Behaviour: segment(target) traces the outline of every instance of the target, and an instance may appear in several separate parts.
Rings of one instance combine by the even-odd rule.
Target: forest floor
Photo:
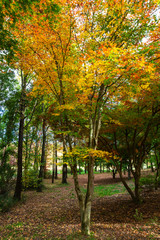
[[[87,239],[110,240],[115,239],[119,240],[132,239],[149,239],[151,240],[160,239],[160,190],[152,191],[145,191],[143,194],[144,201],[141,205],[137,205],[132,202],[130,196],[126,193],[100,197],[95,195],[94,196],[92,207],[91,226],[91,236],[89,237],[82,236],[80,233],[80,213],[76,196],[74,189],[73,179],[71,175],[68,179],[68,184],[61,184],[61,179],[55,180],[55,184],[51,184],[51,180],[45,180],[45,189],[40,193],[33,191],[27,191],[23,193],[24,200],[16,205],[8,212],[4,213],[0,213],[0,240],[18,239],[41,240],[41,239],[50,240],[66,239],[67,240],[79,239],[83,240]],[[121,184],[118,176],[113,180],[111,174],[103,173],[101,174],[95,174],[95,186],[103,185],[108,187],[112,184]],[[79,179],[81,186],[86,187],[87,175],[80,175]]]

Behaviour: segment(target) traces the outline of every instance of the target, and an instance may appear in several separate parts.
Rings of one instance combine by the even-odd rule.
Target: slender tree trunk
[[[67,183],[67,164],[63,164],[63,170],[62,179],[62,183],[65,184]]]
[[[44,164],[44,179],[47,179],[47,155],[48,145],[48,141],[46,138],[45,145],[45,151]]]
[[[135,197],[134,193],[130,187],[128,185],[122,175],[122,172],[119,172],[120,177],[123,184],[130,195],[133,201],[135,201]]]
[[[42,183],[44,175],[44,171],[45,159],[45,153],[46,137],[46,133],[45,124],[46,126],[45,121],[45,119],[43,119],[43,128],[42,126],[43,130],[42,128],[43,135],[42,150],[41,158],[40,167],[39,173],[38,180],[37,192],[41,192],[42,190]]]
[[[22,158],[23,142],[23,138],[24,122],[24,118],[22,113],[21,116],[19,129],[19,133],[18,148],[18,159],[17,168],[18,166],[17,173],[17,178],[15,191],[14,196],[15,199],[20,200],[21,200],[22,184]]]
[[[91,157],[90,157],[88,165],[88,178],[87,191],[86,195],[85,200],[80,208],[81,216],[81,230],[83,234],[90,235],[90,229],[91,211],[91,204],[93,192],[94,186],[94,170],[93,172],[94,166],[94,159]]]
[[[63,163],[62,176],[62,183],[65,184],[67,183],[67,164],[65,163]],[[65,162],[65,158],[66,148],[64,136],[63,137],[63,162]]]
[[[55,140],[55,164],[56,162],[55,167],[55,179],[58,179],[58,175],[57,162],[58,161],[57,158],[58,157],[57,152],[57,140]]]
[[[100,160],[100,173],[102,173],[102,165]]]
[[[52,170],[52,185],[54,183],[55,173],[55,146],[53,141],[53,157]]]
[[[141,199],[140,198],[139,187],[140,173],[140,169],[137,169],[135,173],[134,179],[135,181],[135,201],[136,203],[140,203]]]
[[[154,172],[154,169],[152,161],[151,162],[151,171]]]
[[[158,181],[159,173],[160,165],[159,160],[159,156],[158,156],[156,147],[155,146],[154,152],[155,152],[156,163],[156,167],[155,171],[156,169],[155,182],[155,190],[159,189],[158,188]]]
[[[105,166],[103,162],[103,174],[105,171]]]
[[[147,170],[149,168],[148,163],[148,158],[146,161]]]
[[[20,119],[19,130],[18,147],[18,153],[17,170],[17,178],[15,190],[14,194],[14,198],[18,200],[21,200],[22,184],[22,165],[23,147],[23,142],[24,124],[24,116],[25,106],[26,88],[27,76],[23,76],[22,70],[21,72],[21,91],[20,108]]]
[[[54,182],[55,176],[54,163],[53,161],[52,174],[52,185]]]
[[[85,175],[87,171],[87,166],[85,161]]]
[[[113,175],[113,179],[115,179],[116,174],[116,170],[114,168],[112,171]]]
[[[155,190],[159,189],[158,188],[159,183],[158,182],[159,175],[160,163],[157,162],[156,174],[155,179]]]
[[[38,139],[36,139],[35,147],[35,151],[34,162],[34,170],[38,171]]]
[[[81,173],[81,165],[79,161],[79,176]]]
[[[115,164],[118,172],[120,176],[120,178],[124,186],[130,195],[133,201],[135,201],[135,197],[134,193],[131,188],[130,188],[125,180],[122,175],[122,171],[120,166],[118,165],[116,161],[114,161]]]
[[[131,171],[130,164],[128,164],[128,180],[132,179],[131,178]]]
[[[97,172],[97,163],[95,163],[95,172]]]
[[[24,170],[24,182],[26,183],[28,168],[28,144],[29,138],[28,134],[28,130],[26,127],[26,134],[25,139],[26,137],[25,145],[26,153],[25,151],[25,155]]]

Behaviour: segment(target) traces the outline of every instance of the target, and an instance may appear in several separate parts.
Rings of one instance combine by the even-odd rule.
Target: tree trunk
[[[87,169],[86,162],[85,163],[85,175],[87,173]]]
[[[83,202],[83,206],[81,208],[80,206],[81,216],[81,230],[83,234],[90,235],[90,228],[91,210],[91,203],[94,187],[94,161],[93,157],[90,157],[88,165],[88,178],[87,191],[85,199],[85,202]]]
[[[25,155],[24,170],[24,182],[26,183],[27,176],[28,172],[28,166],[29,162],[28,155],[28,144],[29,138],[28,134],[28,130],[26,127],[26,134],[25,139],[26,137],[25,141],[26,139],[25,143],[26,147],[25,145],[26,152]]]
[[[157,190],[159,185],[158,181],[159,175],[160,163],[157,162],[156,174],[155,179],[155,190]]]
[[[155,145],[154,153],[155,151],[156,163],[156,167],[155,171],[156,169],[155,182],[155,190],[159,189],[158,188],[158,184],[159,172],[160,167],[159,156],[157,153],[157,150]]]
[[[63,168],[62,177],[62,183],[65,184],[67,183],[67,164],[63,164]]]
[[[17,178],[16,185],[15,189],[14,198],[18,200],[21,200],[22,184],[22,159],[23,143],[23,138],[24,122],[24,118],[22,113],[21,116],[19,129],[19,133],[18,148],[18,157],[17,168],[18,166],[17,173]]]
[[[71,166],[73,174],[75,189],[79,202],[81,218],[81,230],[82,234],[89,235],[90,233],[90,227],[91,209],[91,202],[93,193],[94,181],[93,166],[94,168],[94,159],[90,157],[90,159],[88,165],[88,178],[87,191],[86,196],[83,195],[80,189],[78,180],[77,167],[76,159],[73,167],[73,165]]]
[[[113,179],[115,179],[116,174],[116,170],[114,168],[112,171],[113,175]]]
[[[103,174],[105,171],[105,166],[103,162]]]
[[[38,161],[39,163],[38,158],[38,139],[36,139],[35,150],[34,163],[34,170],[38,171]]]
[[[57,164],[57,156],[58,158],[57,153],[57,140],[55,140],[55,164],[56,162],[55,167],[55,179],[58,179],[58,175]]]
[[[55,167],[55,150],[54,141],[53,144],[53,158],[52,171],[52,184],[54,183],[55,173],[55,169],[54,171]]]
[[[48,144],[48,140],[46,140],[45,143],[45,151],[44,164],[44,179],[47,179],[47,156]]]
[[[63,163],[62,176],[62,183],[65,184],[67,183],[67,164],[65,163]],[[65,139],[63,134],[63,162],[65,162],[65,156],[66,150],[66,146],[65,143],[66,145]]]
[[[130,163],[128,166],[128,180],[132,179],[131,178],[131,172]]]
[[[152,161],[151,162],[151,171],[154,172],[154,169]]]
[[[120,178],[124,186],[130,195],[133,201],[135,201],[135,197],[134,193],[131,188],[130,188],[125,180],[122,175],[122,170],[120,166],[118,165],[116,161],[114,161],[115,164],[118,172],[120,176]]]
[[[79,161],[79,176],[81,173],[81,165]]]
[[[42,126],[43,130],[42,128],[43,135],[42,150],[41,158],[40,167],[39,173],[38,180],[37,192],[42,192],[42,183],[44,175],[44,171],[45,159],[45,153],[46,137],[46,133],[45,124],[46,126],[45,121],[45,119],[43,119],[43,128]]]
[[[100,173],[102,173],[102,165],[100,160]]]
[[[90,235],[90,226],[91,210],[91,201],[89,201],[85,204],[82,205],[84,206],[80,208],[81,220],[81,232],[86,235]]]
[[[139,186],[140,174],[140,170],[139,170],[135,172],[135,177],[134,175],[135,183],[135,197],[134,201],[137,203],[140,203],[141,199],[140,200]]]
[[[23,141],[24,123],[24,119],[25,103],[26,91],[27,75],[25,76],[24,77],[21,69],[21,90],[20,107],[20,119],[19,130],[18,147],[18,153],[17,170],[17,177],[15,190],[14,194],[14,198],[18,200],[21,200],[22,184],[22,165],[23,147]]]

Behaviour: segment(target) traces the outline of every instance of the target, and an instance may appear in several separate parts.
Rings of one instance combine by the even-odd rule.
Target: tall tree
[[[21,92],[20,101],[19,112],[20,116],[19,129],[18,148],[18,153],[17,170],[17,177],[15,190],[14,194],[14,198],[18,200],[21,200],[22,184],[22,164],[23,146],[23,142],[24,124],[25,115],[26,101],[26,97],[27,79],[27,75],[24,74],[21,69],[21,75],[20,73],[21,81]]]

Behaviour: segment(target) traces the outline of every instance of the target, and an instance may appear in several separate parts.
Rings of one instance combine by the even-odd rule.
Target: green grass
[[[47,192],[52,192],[54,188],[54,191],[60,192],[61,190],[59,189],[64,188],[68,188],[69,185],[70,187],[70,183],[67,183],[63,184],[61,179],[56,180],[52,185],[52,183],[48,183],[44,182],[44,189],[43,190]]]
[[[94,196],[97,197],[111,196],[115,194],[120,194],[127,193],[126,188],[124,187],[122,183],[120,183],[118,184],[102,185],[95,186],[94,189]],[[134,185],[133,182],[130,182],[129,185],[132,189],[134,189]],[[82,188],[82,190],[85,194],[86,193],[86,189],[84,188]]]

